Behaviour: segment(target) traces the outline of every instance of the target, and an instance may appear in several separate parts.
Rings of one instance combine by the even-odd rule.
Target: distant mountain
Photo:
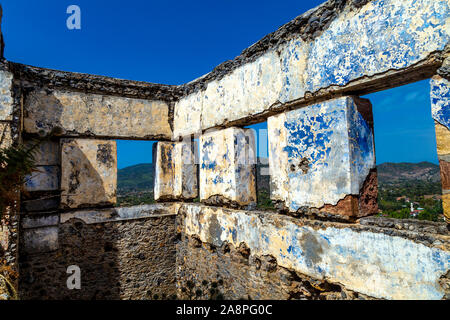
[[[118,169],[118,193],[121,193],[135,191],[142,191],[153,190],[154,180],[154,165],[151,163],[146,163],[127,167],[122,169]]]
[[[118,170],[118,194],[138,191],[146,191],[153,190],[154,180],[154,165],[151,163],[147,163],[143,164],[140,164],[127,167]],[[258,190],[264,190],[269,192],[269,180],[267,158],[263,158],[258,160],[266,165],[258,164],[257,167],[257,180]]]
[[[378,180],[380,185],[386,185],[399,184],[416,181],[417,182],[431,183],[440,182],[440,170],[438,165],[428,162],[421,162],[419,163],[384,163],[377,166],[378,172]]]
[[[407,187],[413,185],[428,185],[439,186],[440,179],[439,166],[429,162],[422,162],[418,163],[384,163],[377,166],[378,170],[378,180],[380,187],[398,186]],[[152,190],[154,181],[154,166],[151,162],[144,164],[140,164],[128,167],[118,170],[118,185],[119,193],[124,192]],[[257,182],[258,190],[262,190],[269,191],[269,180],[267,158],[260,158],[257,167]]]

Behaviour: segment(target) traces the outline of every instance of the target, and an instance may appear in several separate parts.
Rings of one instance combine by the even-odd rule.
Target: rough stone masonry
[[[0,226],[1,261],[17,271],[16,286],[22,299],[158,299],[162,298],[219,299],[450,299],[450,237],[447,224],[367,217],[377,212],[377,189],[372,106],[361,95],[431,78],[431,115],[435,121],[443,190],[444,215],[449,219],[449,71],[450,6],[447,0],[330,0],[301,15],[202,77],[185,85],[171,86],[44,69],[2,60],[0,66],[0,111],[1,147],[31,143],[33,138],[51,133],[51,138],[40,146],[36,164],[40,170],[29,177],[16,207]],[[157,140],[155,194],[159,204],[116,208],[117,157],[114,139]],[[254,162],[256,151],[254,135],[243,127],[266,120],[269,126],[271,199],[278,203],[278,211],[255,211],[257,199]],[[65,288],[67,266],[79,265],[82,271],[82,287],[78,292]]]

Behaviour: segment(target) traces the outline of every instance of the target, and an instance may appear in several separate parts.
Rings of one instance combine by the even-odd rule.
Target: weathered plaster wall
[[[363,216],[377,212],[376,200],[377,196],[376,191],[363,195],[368,189],[362,188],[376,166],[373,130],[358,109],[358,100],[348,97],[344,97],[273,116],[268,119],[269,143],[269,163],[271,178],[271,199],[284,202],[288,209],[295,212],[304,207],[318,209],[342,216]],[[353,202],[347,198],[356,197],[356,206],[339,204],[341,208],[330,208],[329,206],[338,207],[338,202]],[[358,203],[360,197],[376,204],[369,207],[364,207]],[[366,110],[366,117],[371,116],[371,110]],[[372,178],[371,183],[376,185],[376,178]]]
[[[46,90],[36,90],[27,95],[24,106],[25,110],[24,129],[26,133],[47,134],[58,128],[59,135],[74,136],[87,136],[148,139],[170,139],[173,134],[169,123],[169,107],[166,102],[157,100],[149,100],[93,94],[88,94],[76,92],[57,90],[50,92]]]
[[[22,237],[23,245],[20,258],[20,294],[22,299],[82,299],[86,300],[97,299],[150,299],[173,298],[176,293],[175,281],[176,243],[175,218],[175,205],[152,205],[115,209],[79,211],[61,214],[54,216],[34,215],[22,220],[23,233]],[[68,275],[66,271],[69,265],[78,265],[81,270],[81,290],[68,290],[66,284]]]
[[[296,33],[277,47],[269,48],[257,58],[231,70],[222,77],[208,82],[203,89],[192,93],[175,104],[174,137],[196,133],[215,126],[253,121],[258,117],[283,108],[282,104],[295,102],[302,103],[343,91],[341,87],[354,85],[353,91],[358,92],[365,82],[367,88],[374,87],[375,76],[395,70],[399,73],[425,61],[436,51],[443,51],[449,39],[449,3],[445,0],[373,0],[358,8],[347,6],[341,14],[319,35],[312,40],[302,40],[302,34]],[[380,87],[392,85],[386,78],[379,77]]]
[[[317,279],[326,280],[332,283],[340,283],[348,289],[376,298],[399,299],[443,299],[448,293],[439,283],[441,277],[445,276],[450,266],[449,237],[436,234],[428,234],[425,239],[422,234],[412,231],[401,232],[372,226],[352,225],[292,218],[267,212],[251,212],[189,204],[184,204],[179,211],[185,218],[183,233],[196,237],[202,242],[220,247],[226,242],[238,248],[243,242],[255,256],[269,255],[274,257],[280,266]]]

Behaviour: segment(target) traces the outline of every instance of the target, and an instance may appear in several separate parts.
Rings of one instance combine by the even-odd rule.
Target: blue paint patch
[[[237,237],[237,233],[236,229],[232,228],[229,228],[229,232],[231,233],[233,241],[236,242]]]
[[[329,28],[313,43],[305,73],[306,85],[305,91],[316,92],[319,88],[323,88],[333,85],[344,85],[353,80],[366,75],[371,75],[392,69],[400,69],[411,65],[425,58],[428,52],[444,49],[449,39],[449,33],[445,32],[446,22],[450,13],[448,2],[444,0],[400,1],[395,0],[387,1],[371,1],[371,6],[366,10],[353,17],[342,20],[339,26]],[[414,28],[413,18],[424,22]],[[425,8],[422,12],[416,9]],[[358,36],[359,32],[365,36]]]
[[[262,235],[261,233],[261,237],[264,243],[265,242],[267,244],[269,244],[269,239],[267,235],[263,233]]]
[[[448,80],[442,79],[431,79],[430,83],[431,87],[431,91],[430,93],[432,112],[433,119],[446,127],[450,130],[450,85]]]
[[[284,123],[284,127],[286,128],[288,135],[287,145],[282,150],[288,153],[288,158],[290,162],[307,157],[309,162],[314,165],[324,164],[331,151],[331,138],[334,132],[333,128],[336,124],[345,114],[336,110],[330,111],[326,104],[317,104],[306,108],[295,111],[295,115],[289,117]]]
[[[222,177],[220,176],[216,176],[212,181],[214,184],[223,183],[224,181]]]

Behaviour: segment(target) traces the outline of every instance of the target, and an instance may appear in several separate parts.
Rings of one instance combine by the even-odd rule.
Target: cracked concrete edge
[[[79,211],[67,212],[61,213],[60,223],[65,223],[72,219],[79,219],[83,221],[87,224],[96,224],[110,222],[114,222],[159,217],[176,215],[182,203],[173,203],[162,203],[146,205],[142,205],[129,207],[121,207],[105,209],[77,210]]]

